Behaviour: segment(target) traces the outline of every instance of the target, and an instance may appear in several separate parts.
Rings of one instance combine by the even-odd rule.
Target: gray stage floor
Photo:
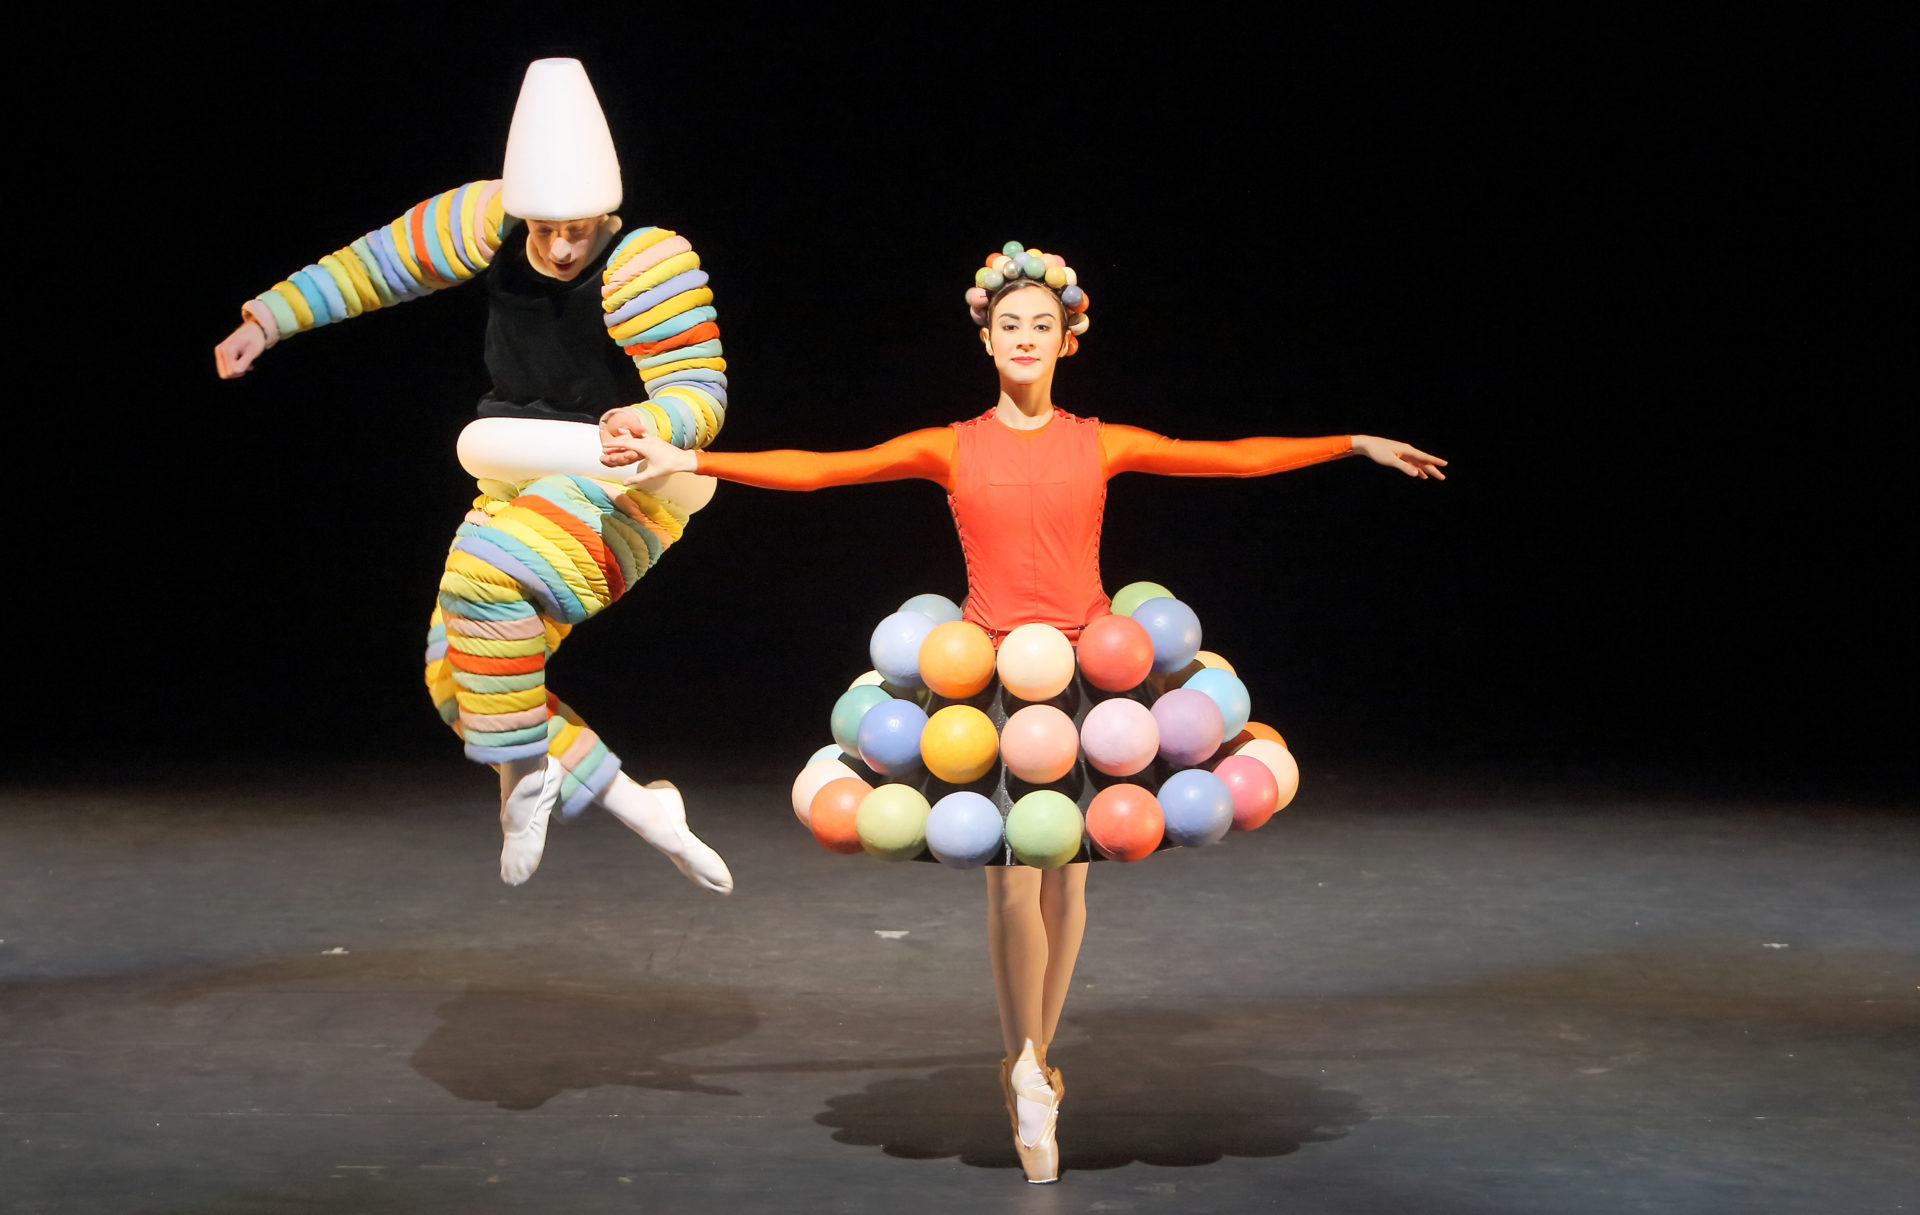
[[[1056,1057],[1069,1079],[1060,1185],[1024,1187],[1005,1139],[979,875],[827,855],[790,818],[783,787],[687,782],[696,826],[729,858],[740,887],[730,900],[702,894],[605,814],[555,831],[543,869],[517,891],[498,883],[485,776],[454,760],[438,766],[199,778],[175,787],[71,783],[5,791],[0,811],[0,1211],[11,1212],[1119,1212],[1831,1212],[1920,1210],[1920,849],[1913,818],[1888,807],[1637,798],[1592,789],[1314,772],[1300,804],[1253,837],[1092,872],[1090,931]]]

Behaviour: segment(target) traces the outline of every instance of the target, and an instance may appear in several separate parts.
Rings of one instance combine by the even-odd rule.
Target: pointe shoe
[[[643,785],[662,804],[664,832],[658,824],[649,832],[641,833],[649,843],[668,857],[685,876],[703,889],[723,895],[731,894],[733,883],[730,871],[719,854],[697,837],[686,824],[683,799],[676,786],[664,779]]]
[[[559,798],[563,772],[558,760],[548,756],[540,773],[537,789],[530,789],[531,779],[523,779],[520,785],[509,793],[502,806],[503,842],[500,864],[501,879],[508,885],[517,886],[525,882],[537,869],[543,856],[549,820]],[[508,826],[508,822],[523,815],[525,819],[524,825],[516,829]],[[533,797],[534,803],[530,809],[523,804],[527,797]]]
[[[1058,1083],[1058,1070],[1046,1068],[1043,1056],[1036,1052],[1035,1059],[1047,1084],[1018,1087],[1013,1082],[1011,1073],[1017,1059],[1002,1059],[1000,1067],[1000,1078],[1008,1109],[1014,1146],[1028,1184],[1048,1184],[1058,1180],[1059,1158],[1056,1132],[1061,1097],[1064,1093],[1064,1083]],[[1022,1097],[1049,1106],[1047,1119],[1035,1142],[1030,1145],[1022,1138],[1017,1099]]]

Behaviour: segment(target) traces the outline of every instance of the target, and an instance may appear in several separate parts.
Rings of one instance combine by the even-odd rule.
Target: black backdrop
[[[1689,767],[1767,780],[1905,769],[1913,722],[1909,512],[1910,247],[1890,184],[1912,149],[1893,75],[1911,29],[1735,17],[1369,17],[1076,5],[1013,21],[1003,9],[791,12],[627,6],[543,20],[466,8],[372,23],[160,20],[25,35],[15,156],[57,171],[16,180],[16,305],[54,302],[16,324],[15,469],[15,600],[31,695],[18,707],[31,753],[74,760],[434,757],[454,750],[418,685],[418,656],[441,554],[472,490],[451,452],[483,382],[480,294],[456,291],[285,342],[240,383],[218,382],[209,356],[243,299],[434,191],[496,172],[520,72],[540,53],[584,57],[624,155],[628,220],[684,230],[712,270],[734,387],[726,448],[858,446],[985,409],[994,389],[959,299],[980,256],[1009,238],[1065,253],[1093,295],[1093,330],[1056,385],[1064,406],[1188,438],[1360,431],[1405,438],[1453,461],[1444,485],[1349,461],[1257,482],[1121,478],[1112,485],[1103,562],[1108,587],[1149,576],[1181,593],[1302,755]],[[961,561],[939,490],[910,483],[788,496],[730,486],[626,602],[576,635],[555,665],[555,685],[649,774],[742,756],[743,770],[785,771],[826,738],[825,709],[857,672],[871,624],[913,592],[964,593]]]

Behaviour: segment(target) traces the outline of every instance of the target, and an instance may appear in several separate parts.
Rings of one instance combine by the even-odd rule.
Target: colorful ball
[[[1066,286],[1066,279],[1064,267],[1048,265],[1043,268],[1044,281],[1052,288],[1059,289]]]
[[[1004,283],[1004,276],[996,269],[989,267],[984,267],[976,272],[975,281],[977,286],[990,293],[999,289]],[[981,301],[982,307],[987,302]]]
[[[1154,656],[1151,638],[1139,623],[1124,615],[1108,615],[1095,618],[1083,628],[1077,646],[1077,658],[1082,675],[1096,687],[1106,691],[1125,691],[1139,685],[1150,673]]]
[[[998,752],[998,738],[991,720],[983,711],[968,705],[949,705],[937,711],[929,718],[920,738],[920,755],[928,771],[939,780],[951,784],[968,784],[985,775],[991,768]]]
[[[1240,746],[1234,754],[1255,758],[1268,767],[1274,776],[1278,791],[1276,810],[1287,808],[1297,793],[1300,779],[1298,767],[1289,749],[1278,743],[1267,739],[1256,739]]]
[[[813,798],[824,785],[835,779],[857,778],[857,774],[842,761],[835,759],[824,759],[810,762],[797,776],[792,786],[790,802],[796,816],[803,825],[809,825],[810,809]]]
[[[1086,830],[1093,847],[1108,859],[1118,861],[1138,861],[1156,850],[1164,834],[1164,816],[1158,801],[1146,788],[1130,783],[1120,783],[1108,787],[1094,797],[1086,812]]]
[[[993,676],[996,664],[996,653],[990,637],[985,630],[970,622],[955,620],[936,625],[923,640],[918,657],[919,674],[927,687],[941,697],[957,700],[971,697],[986,688]]]
[[[898,610],[905,612],[917,612],[930,618],[937,624],[961,620],[963,613],[961,607],[946,596],[935,593],[924,593],[913,596],[903,603]]]
[[[917,611],[897,611],[884,619],[875,629],[870,640],[870,653],[875,670],[889,683],[914,688],[922,686],[918,670],[919,649],[926,636],[935,626],[935,621],[929,616]]]
[[[1058,629],[1044,623],[1028,623],[1015,628],[1002,640],[997,657],[997,671],[1004,687],[1015,696],[1025,701],[1044,701],[1060,694],[1071,682],[1075,667],[1073,644]]]
[[[1019,259],[1022,274],[1026,277],[1032,279],[1043,279],[1046,269],[1044,264],[1039,257],[1029,252]]]
[[[825,745],[812,754],[807,761],[808,765],[826,760],[844,760],[849,757],[849,753],[836,742]]]
[[[871,707],[861,720],[858,732],[858,752],[863,762],[881,775],[896,776],[910,771],[919,763],[920,739],[928,721],[927,715],[916,703],[890,698]]]
[[[1196,661],[1206,667],[1225,670],[1228,674],[1237,674],[1236,670],[1226,659],[1214,652],[1202,649],[1197,652],[1195,656]]]
[[[1083,317],[1090,305],[1090,295],[1082,289],[1077,302],[1069,307],[1068,311],[1078,317]]]
[[[1176,599],[1164,596],[1146,600],[1138,605],[1131,614],[1147,631],[1152,640],[1155,654],[1153,671],[1164,674],[1179,670],[1193,661],[1201,643],[1201,628],[1197,617],[1190,607]]]
[[[1250,695],[1244,683],[1229,671],[1208,666],[1196,673],[1182,685],[1183,690],[1202,692],[1219,706],[1223,720],[1223,730],[1226,735],[1236,735],[1247,723],[1250,713]]]
[[[1005,256],[997,263],[995,268],[999,270],[1005,279],[1011,280],[1019,276],[1020,270],[1020,263],[1014,258],[1010,256]]]
[[[1202,769],[1194,768],[1176,772],[1162,784],[1158,797],[1165,819],[1166,837],[1179,847],[1195,847],[1216,843],[1227,834],[1233,823],[1232,797],[1229,788],[1219,777]]]
[[[1070,266],[1065,267],[1067,277],[1067,281],[1070,286],[1077,285],[1077,272]]]
[[[1071,771],[1079,751],[1079,739],[1071,718],[1061,710],[1051,705],[1033,704],[1020,709],[1008,718],[1001,732],[999,747],[1002,760],[1014,775],[1030,783],[1045,784],[1059,780]]]
[[[996,806],[986,797],[972,791],[958,791],[949,794],[933,804],[926,821],[925,834],[927,847],[941,863],[958,868],[970,868],[982,865],[1000,853],[1004,838],[1004,823]]]
[[[867,685],[879,686],[885,683],[884,678],[878,671],[870,670],[849,683],[849,688]]]
[[[1279,788],[1271,770],[1256,757],[1247,755],[1230,755],[1213,768],[1213,772],[1229,789],[1233,811],[1232,829],[1238,831],[1254,830],[1265,824],[1279,808]]]
[[[929,806],[926,798],[917,790],[905,784],[889,783],[875,788],[862,799],[856,811],[855,826],[860,845],[870,854],[891,861],[911,860],[923,850]]]
[[[1095,705],[1084,718],[1080,732],[1082,748],[1089,763],[1104,774],[1127,777],[1148,768],[1159,750],[1159,727],[1153,713],[1143,704],[1125,697],[1116,697]]]
[[[1024,253],[1025,248],[1021,242],[1013,241],[1009,241],[1004,244],[1001,251],[1004,256],[1012,257]]]
[[[1146,581],[1140,581],[1126,585],[1113,595],[1111,602],[1111,611],[1117,615],[1132,617],[1136,608],[1145,601],[1156,598],[1172,598],[1172,592],[1160,584]]]
[[[1016,858],[1022,863],[1041,869],[1056,868],[1071,861],[1080,851],[1084,827],[1082,815],[1073,800],[1054,790],[1034,790],[1014,803],[1005,821],[1005,837]]]
[[[1256,738],[1261,738],[1286,746],[1285,739],[1272,727],[1264,723],[1250,721],[1243,728],[1245,732]]]
[[[831,851],[848,855],[862,851],[862,847],[855,824],[858,807],[873,787],[857,777],[843,777],[829,781],[815,793],[809,805],[808,825],[818,842]]]
[[[1159,739],[1158,754],[1176,766],[1189,767],[1205,761],[1218,750],[1223,737],[1222,717],[1218,705],[1203,692],[1180,688],[1168,692],[1156,700],[1150,711],[1158,727]]]
[[[995,250],[987,255],[983,265],[989,268],[994,267],[1006,254],[1001,250]]]
[[[886,690],[876,684],[859,683],[841,695],[832,708],[830,720],[831,733],[839,749],[849,755],[859,755],[859,730],[862,719],[873,706],[891,699]]]
[[[1068,283],[1061,291],[1061,302],[1068,311],[1073,311],[1084,296],[1082,289],[1071,283],[1069,272],[1062,268],[1062,280]]]

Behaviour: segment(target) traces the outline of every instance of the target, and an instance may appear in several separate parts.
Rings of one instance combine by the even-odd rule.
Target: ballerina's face
[[[529,262],[542,274],[561,281],[572,281],[597,255],[607,233],[612,217],[602,216],[564,221],[529,220],[526,247]]]
[[[1034,383],[1051,376],[1061,352],[1065,336],[1064,315],[1057,295],[1042,286],[1032,285],[1010,291],[993,304],[987,327],[982,330],[982,339],[993,358],[1002,380],[1018,384]]]

